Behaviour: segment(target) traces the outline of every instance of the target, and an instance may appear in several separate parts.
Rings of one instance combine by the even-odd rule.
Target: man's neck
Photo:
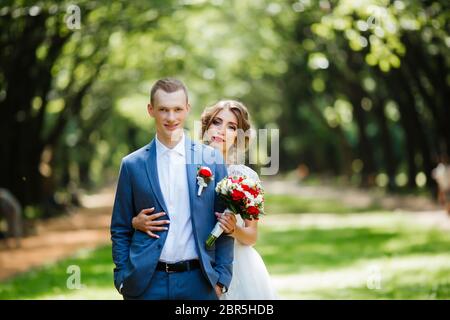
[[[181,140],[182,139],[184,134],[184,130],[180,130],[176,132],[175,132],[169,137],[166,136],[162,134],[157,133],[156,136],[159,142],[160,142],[165,146],[170,149],[174,148]]]

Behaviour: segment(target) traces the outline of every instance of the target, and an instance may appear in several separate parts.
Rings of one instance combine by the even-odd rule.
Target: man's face
[[[167,141],[171,139],[176,139],[183,130],[185,120],[191,107],[187,102],[186,96],[183,90],[179,90],[171,93],[168,93],[160,89],[155,92],[153,104],[148,104],[148,111],[151,117],[155,118],[156,129],[157,135]]]

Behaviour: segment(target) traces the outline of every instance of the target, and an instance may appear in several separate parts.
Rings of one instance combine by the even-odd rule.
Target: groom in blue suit
[[[149,144],[123,158],[121,165],[111,223],[112,254],[115,265],[114,274],[114,282],[117,289],[125,299],[216,299],[226,291],[231,281],[234,244],[232,237],[223,235],[217,239],[215,245],[210,248],[205,247],[205,241],[217,221],[214,212],[224,212],[224,208],[215,192],[215,185],[228,174],[221,153],[210,147],[191,141],[184,133],[183,125],[190,109],[186,88],[181,81],[169,78],[158,80],[152,88],[148,112],[155,120],[156,136]],[[148,234],[134,229],[132,225],[132,218],[142,211],[147,212],[159,212],[150,214],[150,227]],[[198,166],[208,167],[215,178],[199,193],[197,181]]]

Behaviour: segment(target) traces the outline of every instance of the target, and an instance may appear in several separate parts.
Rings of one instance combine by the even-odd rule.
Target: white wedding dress
[[[221,296],[220,300],[271,300],[278,299],[274,287],[272,286],[270,277],[266,267],[260,255],[252,246],[244,245],[237,240],[234,240],[234,255],[232,280],[227,292]],[[252,179],[260,181],[257,173],[250,168],[244,165],[230,165],[228,168],[228,175],[234,175],[239,176],[244,175]],[[236,215],[237,221],[237,225],[244,226],[244,222],[240,215]]]

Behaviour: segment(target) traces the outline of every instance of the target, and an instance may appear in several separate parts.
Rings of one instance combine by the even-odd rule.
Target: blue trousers
[[[124,295],[124,300],[219,300],[214,289],[204,275],[200,269],[188,270],[190,271],[168,273],[164,271],[156,270],[153,275],[148,286],[141,296],[137,297],[128,297]]]

